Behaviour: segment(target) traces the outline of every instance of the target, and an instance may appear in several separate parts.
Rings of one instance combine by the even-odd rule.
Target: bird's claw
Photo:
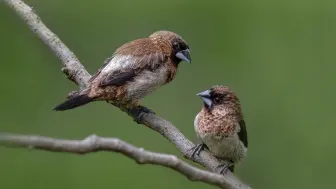
[[[230,171],[230,167],[233,166],[233,162],[230,162],[230,163],[218,165],[215,169],[215,170],[219,170],[218,173],[222,175],[226,174],[229,169]]]
[[[196,156],[194,155],[199,155],[202,150],[204,150],[205,146],[202,142],[201,144],[198,144],[193,147],[192,148],[187,151],[189,151],[187,157],[190,159],[192,159]]]
[[[134,120],[136,123],[141,124],[141,122],[142,116],[146,113],[142,112],[137,113],[139,114],[134,118]]]
[[[146,114],[154,114],[156,113],[152,110],[144,106],[141,106],[141,105],[136,108],[137,109],[136,112],[137,110],[137,115],[134,119],[135,122],[139,124],[141,124],[142,116],[144,116]]]
[[[156,113],[152,110],[144,106],[140,106],[142,105],[138,106],[139,110],[144,113],[150,114],[154,114]]]

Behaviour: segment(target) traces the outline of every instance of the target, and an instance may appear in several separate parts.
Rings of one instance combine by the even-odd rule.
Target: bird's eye
[[[220,97],[216,96],[218,97],[216,97],[213,99],[215,103],[219,103],[221,101]]]
[[[174,42],[173,45],[174,50],[175,49],[179,49],[179,43],[178,42]]]

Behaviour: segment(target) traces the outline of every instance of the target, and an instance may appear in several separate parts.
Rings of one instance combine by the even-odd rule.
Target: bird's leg
[[[222,164],[217,166],[215,169],[215,170],[219,170],[218,172],[223,175],[227,173],[227,172],[229,169],[232,173],[234,169],[234,164],[231,160],[229,163]]]
[[[135,108],[133,109],[136,109],[136,114],[135,114],[136,116],[134,120],[136,122],[139,124],[141,124],[142,116],[144,116],[146,114],[154,114],[156,113],[152,110],[144,106],[139,105]]]
[[[205,147],[206,149],[206,145],[203,143],[202,143],[195,145],[195,146],[188,150],[187,155],[187,156],[189,159],[193,159],[195,155],[199,155],[202,150],[204,150]]]

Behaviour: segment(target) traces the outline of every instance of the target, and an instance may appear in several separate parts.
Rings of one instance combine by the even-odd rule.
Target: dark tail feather
[[[233,173],[234,173],[235,165],[231,165],[229,168],[229,170]]]
[[[94,100],[94,99],[90,97],[85,94],[81,95],[78,95],[71,98],[59,105],[54,108],[55,111],[62,111],[75,108],[86,104]]]

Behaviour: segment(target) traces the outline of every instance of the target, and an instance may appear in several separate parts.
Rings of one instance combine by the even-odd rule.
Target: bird
[[[153,33],[149,36],[131,41],[124,44],[115,50],[112,56],[108,58],[97,72],[89,79],[87,87],[85,89],[73,92],[68,99],[54,108],[55,111],[63,111],[79,107],[94,101],[106,101],[120,105],[129,108],[141,107],[143,111],[149,111],[149,109],[139,105],[140,101],[145,97],[160,87],[171,82],[175,78],[179,63],[183,61],[191,63],[190,49],[186,41],[179,35],[171,31],[161,30]]]
[[[235,165],[241,162],[246,157],[247,153],[248,142],[246,125],[243,116],[239,98],[237,96],[228,86],[216,85],[209,89],[197,94],[204,102],[201,111],[196,116],[194,120],[194,127],[197,137],[202,142],[193,147],[191,156],[198,155],[204,148],[208,149],[211,153],[219,159],[229,162],[228,164],[222,164],[218,166],[220,174],[225,174],[229,170],[234,173]]]

